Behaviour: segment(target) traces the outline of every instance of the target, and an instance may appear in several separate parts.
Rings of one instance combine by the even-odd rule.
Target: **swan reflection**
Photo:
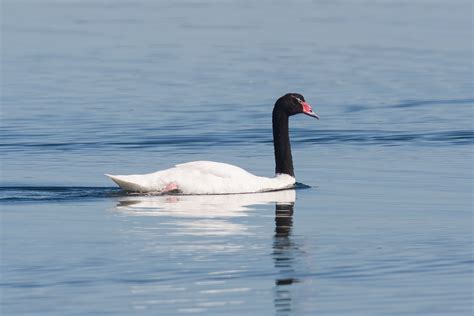
[[[242,194],[202,195],[184,195],[130,196],[121,198],[117,206],[120,211],[129,215],[163,216],[186,217],[223,217],[246,216],[246,212],[252,210],[251,206],[274,203],[281,204],[289,204],[295,202],[296,194],[294,189],[292,190],[286,190],[269,192]]]
[[[294,203],[296,195],[295,190],[286,190],[270,192],[245,194],[223,195],[196,195],[130,196],[122,198],[116,207],[119,212],[128,216],[157,216],[165,217],[178,227],[172,234],[187,235],[242,235],[250,234],[251,226],[240,223],[233,219],[249,216],[250,212],[255,210],[256,206],[273,203],[282,204],[290,204]]]
[[[132,293],[141,296],[144,292],[148,295],[155,294],[157,300],[140,302],[145,305],[153,305],[157,302],[189,308],[200,308],[204,310],[213,306],[236,304],[244,304],[246,296],[253,294],[253,287],[240,283],[246,278],[248,273],[268,273],[268,267],[263,267],[257,262],[249,263],[245,261],[240,262],[239,258],[246,257],[253,258],[263,254],[271,254],[275,270],[275,284],[273,302],[278,315],[292,310],[292,284],[299,281],[295,278],[294,266],[299,247],[292,241],[291,235],[296,194],[295,190],[281,191],[249,194],[188,196],[184,195],[166,196],[129,196],[120,198],[115,210],[121,215],[131,219],[133,224],[127,233],[137,235],[146,246],[143,250],[149,258],[161,258],[157,261],[166,266],[160,259],[166,257],[176,266],[192,275],[196,272],[195,281],[176,280],[171,283],[133,285]],[[177,302],[162,293],[171,293],[174,288],[179,288],[183,301]],[[268,244],[268,232],[264,231],[274,219],[275,226],[272,243]],[[217,258],[224,255],[236,259],[236,266]],[[275,204],[275,215],[268,213]],[[253,237],[249,238],[233,238],[241,235]],[[202,271],[207,271],[203,280]],[[160,238],[167,234],[171,238]]]

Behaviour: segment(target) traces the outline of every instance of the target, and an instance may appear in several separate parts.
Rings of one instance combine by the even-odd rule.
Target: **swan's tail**
[[[112,180],[121,188],[126,191],[140,192],[144,192],[148,191],[144,186],[139,183],[141,181],[137,181],[136,176],[130,175],[132,176],[122,175],[114,175],[106,174],[104,175],[108,177]]]

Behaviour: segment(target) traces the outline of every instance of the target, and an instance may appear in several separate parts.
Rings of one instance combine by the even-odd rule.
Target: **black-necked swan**
[[[239,167],[224,163],[208,161],[197,161],[179,164],[171,168],[148,174],[138,175],[105,175],[110,178],[124,190],[133,192],[154,193],[210,194],[224,194],[261,192],[285,189],[294,187],[295,180],[291,150],[289,137],[288,120],[290,116],[300,113],[319,119],[302,95],[297,93],[288,93],[277,100],[274,106],[272,116],[274,150],[276,167],[275,176],[271,178],[256,176]]]

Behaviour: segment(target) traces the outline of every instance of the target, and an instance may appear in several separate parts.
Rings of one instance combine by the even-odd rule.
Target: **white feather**
[[[196,161],[176,165],[175,167],[148,174],[140,175],[105,175],[109,177],[123,189],[128,191],[141,192],[163,192],[166,187],[171,184],[175,184],[180,192],[184,194],[221,194],[261,192],[285,189],[293,187],[295,183],[295,178],[286,174],[278,174],[272,178],[262,177],[256,176],[239,167],[230,164],[208,161]]]

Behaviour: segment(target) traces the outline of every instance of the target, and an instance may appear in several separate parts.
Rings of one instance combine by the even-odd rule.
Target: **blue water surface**
[[[1,72],[0,293],[1,315],[472,315],[473,297],[473,124],[472,3],[466,0],[444,1],[354,1],[211,1],[3,0],[1,8]],[[259,175],[272,176],[274,169],[271,123],[271,110],[276,98],[288,92],[301,92],[322,118],[318,122],[306,116],[291,117],[290,129],[297,181],[311,187],[270,193],[214,196],[136,196],[122,192],[102,174],[148,173],[191,160],[213,160],[235,164]]]

